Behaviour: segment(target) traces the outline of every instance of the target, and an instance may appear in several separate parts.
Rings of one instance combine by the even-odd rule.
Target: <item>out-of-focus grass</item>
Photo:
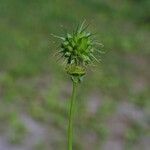
[[[70,93],[70,88],[69,81],[61,66],[55,60],[54,54],[58,42],[54,43],[55,39],[49,35],[52,33],[59,34],[63,34],[62,27],[70,31],[78,23],[86,19],[90,25],[89,29],[96,33],[97,39],[105,45],[106,52],[102,57],[102,63],[93,68],[89,71],[84,83],[82,84],[79,92],[76,125],[82,135],[89,130],[95,133],[99,136],[97,143],[104,141],[109,134],[105,125],[115,110],[119,102],[126,101],[135,105],[144,111],[148,111],[150,106],[149,101],[150,96],[149,87],[149,44],[149,18],[148,7],[150,1],[146,0],[140,1],[136,0],[128,1],[130,0],[123,1],[119,0],[115,3],[111,0],[80,0],[72,1],[68,0],[64,1],[60,0],[35,0],[20,0],[0,0],[0,104],[3,109],[0,109],[0,121],[7,125],[10,120],[10,127],[17,139],[24,138],[24,128],[18,120],[8,117],[12,112],[16,113],[20,112],[28,114],[35,119],[47,124],[51,123],[65,132],[67,121],[67,102],[66,100]],[[86,110],[86,101],[94,89],[102,94],[99,98],[103,105],[98,109],[95,115],[89,114]],[[127,142],[132,140],[139,133],[135,130],[127,135]],[[80,140],[75,142],[79,150],[83,146]],[[6,114],[4,110],[12,110]],[[20,136],[20,130],[22,134]],[[10,138],[12,133],[10,132]]]

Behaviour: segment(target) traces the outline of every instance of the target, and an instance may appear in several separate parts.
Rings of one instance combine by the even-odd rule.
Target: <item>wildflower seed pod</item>
[[[73,65],[75,64],[70,64],[72,65],[67,65],[65,69],[66,69],[66,71],[71,77],[73,81],[77,82],[81,82],[83,77],[85,74],[86,73],[86,69],[84,67]]]
[[[58,53],[65,59],[66,65],[66,72],[73,77],[78,78],[79,81],[84,76],[86,71],[87,65],[92,63],[94,61],[100,62],[99,61],[94,55],[96,51],[99,52],[101,51],[98,48],[97,50],[97,45],[101,45],[100,43],[96,42],[92,39],[93,35],[92,33],[86,31],[87,27],[88,26],[84,27],[84,21],[81,26],[76,29],[72,34],[67,33],[65,37],[54,36],[61,39],[62,41],[60,47],[60,49]]]

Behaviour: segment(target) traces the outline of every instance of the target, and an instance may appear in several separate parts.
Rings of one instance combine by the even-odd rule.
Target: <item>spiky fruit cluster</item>
[[[67,34],[67,36],[63,42],[62,41],[61,47],[62,51],[61,52],[66,59],[67,60],[67,64],[84,65],[85,65],[91,62],[93,53],[92,43],[89,37],[92,35],[89,33],[83,32],[79,30],[75,34],[71,35],[72,34]]]
[[[84,27],[84,21],[81,26],[76,29],[72,34],[67,33],[65,37],[54,36],[60,38],[62,41],[60,48],[60,51],[57,53],[61,54],[62,57],[65,58],[67,65],[66,69],[69,74],[72,75],[72,71],[74,72],[73,74],[77,75],[77,74],[81,76],[82,73],[82,77],[85,73],[85,67],[89,64],[93,62],[94,60],[98,61],[98,60],[94,55],[95,51],[100,52],[97,48],[96,44],[97,45],[101,45],[100,43],[96,42],[92,39],[93,35],[92,33],[86,31],[87,27],[88,26]]]

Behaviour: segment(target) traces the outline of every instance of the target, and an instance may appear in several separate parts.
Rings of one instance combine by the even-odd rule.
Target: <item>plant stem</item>
[[[68,122],[69,120],[68,127],[68,150],[72,150],[73,142],[73,117],[74,105],[74,101],[76,96],[76,92],[77,84],[75,81],[71,81],[73,82],[73,87],[71,99],[69,111],[69,117]]]

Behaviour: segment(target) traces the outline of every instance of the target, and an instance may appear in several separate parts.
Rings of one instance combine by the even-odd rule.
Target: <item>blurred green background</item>
[[[89,70],[87,75],[78,90],[78,95],[76,103],[74,150],[149,150],[150,144],[150,131],[149,127],[150,119],[150,73],[149,69],[150,43],[149,39],[150,35],[150,9],[150,0],[66,0],[0,0],[0,150],[66,150],[67,114],[69,99],[71,92],[71,84],[70,79],[64,71],[61,62],[57,62],[54,54],[60,41],[52,37],[51,33],[59,35],[64,35],[63,29],[71,32],[74,27],[85,19],[90,25],[88,29],[96,34],[96,38],[105,45],[104,50],[107,52],[101,56],[102,62]]]

